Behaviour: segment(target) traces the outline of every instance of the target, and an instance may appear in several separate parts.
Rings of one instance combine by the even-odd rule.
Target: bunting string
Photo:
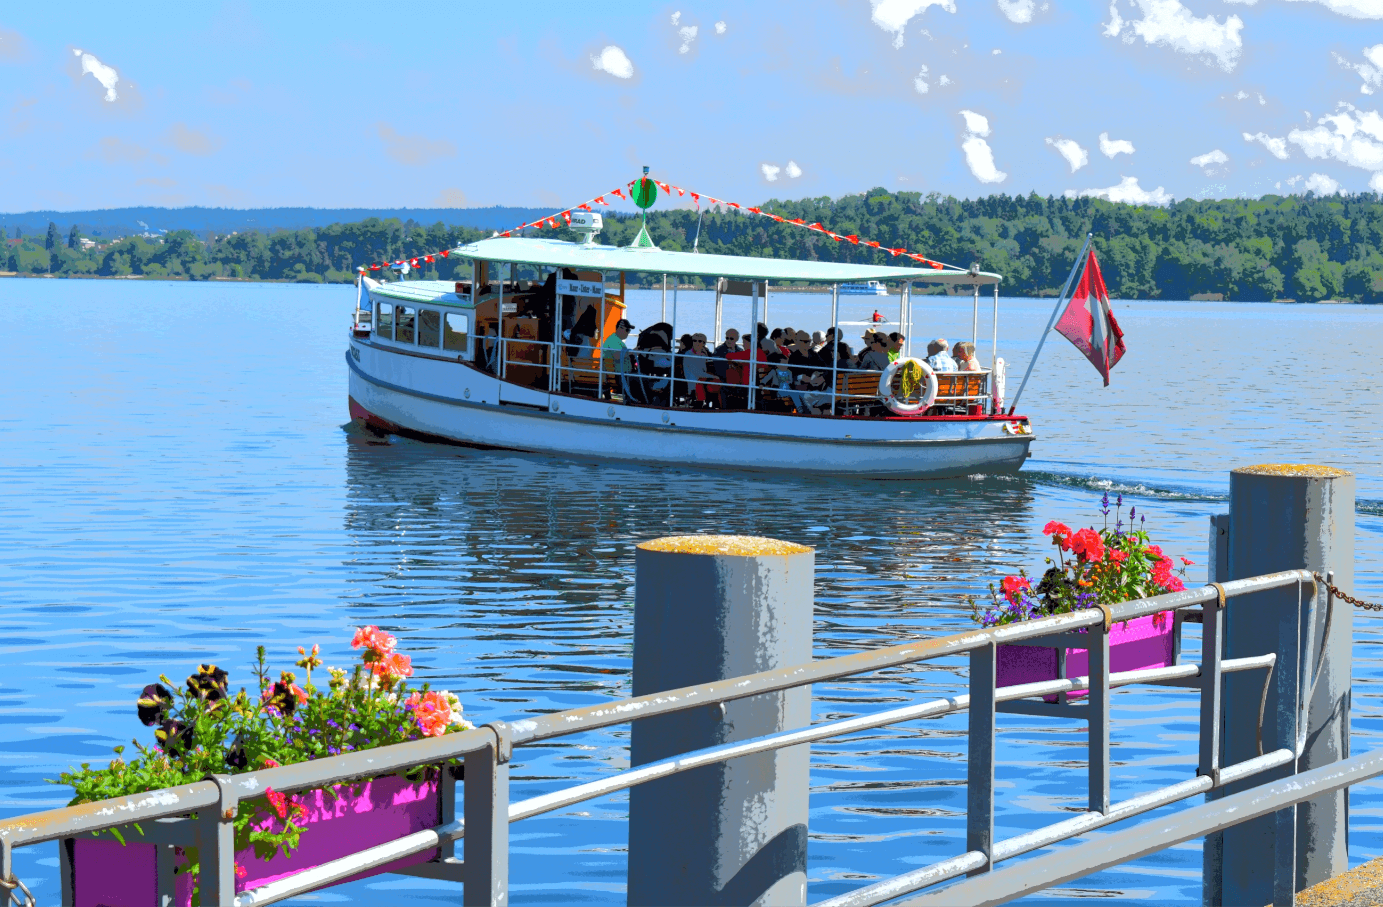
[[[787,218],[764,210],[760,207],[743,205],[686,189],[663,181],[653,180],[660,190],[670,198],[675,192],[678,198],[690,196],[699,212],[703,200],[710,204],[769,218],[777,223],[793,225],[825,235],[837,242],[844,242],[888,252],[895,257],[903,256],[937,270],[945,269],[947,265],[901,247],[892,248],[854,234],[843,235],[831,231],[818,222],[808,224],[801,218]],[[612,196],[628,202],[632,199],[632,192],[627,196],[624,188],[615,188],[575,206],[501,232],[494,232],[492,238],[519,235],[527,228],[554,229],[570,225],[573,211],[581,210],[594,211],[593,206],[611,206],[605,196]],[[400,267],[406,264],[413,268],[448,257],[451,250],[445,249],[437,252],[388,262],[375,262],[357,269],[360,273],[377,272],[385,268]],[[626,188],[632,189],[638,179],[629,181]]]

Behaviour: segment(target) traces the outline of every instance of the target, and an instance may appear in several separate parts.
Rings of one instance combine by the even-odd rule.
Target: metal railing
[[[823,902],[831,907],[878,904],[964,874],[988,874],[983,903],[999,903],[1030,891],[1037,861],[1025,862],[1014,875],[988,872],[1004,860],[1280,766],[1292,772],[1303,743],[1262,753],[1235,765],[1220,765],[1221,679],[1232,672],[1265,671],[1265,688],[1278,659],[1275,654],[1224,660],[1222,607],[1234,596],[1294,585],[1314,596],[1305,627],[1314,626],[1315,581],[1309,571],[1295,570],[870,651],[507,723],[499,721],[469,731],[201,782],[149,793],[32,814],[0,822],[0,879],[13,879],[13,849],[117,828],[149,840],[133,825],[198,814],[164,826],[164,841],[200,847],[202,904],[241,907],[266,904],[337,882],[406,856],[440,848],[439,857],[401,872],[462,882],[465,904],[503,904],[508,890],[508,824],[669,775],[743,756],[959,711],[969,711],[967,843],[964,853]],[[510,803],[507,770],[513,748],[649,718],[964,653],[971,659],[969,693],[688,752],[554,792]],[[456,819],[453,775],[442,770],[439,825],[235,895],[233,820],[238,802],[261,796],[267,787],[287,793],[446,762],[464,758],[463,819]],[[1011,712],[1083,719],[1089,723],[1089,811],[1010,839],[994,839],[995,713]],[[1200,760],[1196,776],[1113,804],[1109,798],[1110,690],[1134,684],[1198,687],[1201,695]],[[1109,630],[1114,623],[1167,611],[1204,624],[1202,663],[1111,673]],[[1004,644],[1086,649],[1090,656],[1087,676],[997,687],[996,652]],[[1299,676],[1287,679],[1293,695],[1280,708],[1303,709],[1313,686],[1312,651],[1323,650],[1330,624],[1328,611],[1322,638],[1307,645]],[[1232,797],[1201,808],[1209,831],[1251,816],[1233,812]],[[1373,757],[1364,768],[1329,776],[1342,785],[1383,773],[1383,758]],[[71,903],[69,848],[60,848],[65,903]],[[1148,852],[1186,839],[1165,837],[1138,845]],[[1065,701],[1072,691],[1090,691],[1084,705]],[[453,843],[465,837],[465,861],[453,858]],[[1086,864],[1078,875],[1119,861]],[[1274,794],[1282,804],[1298,794]]]
[[[749,360],[648,349],[613,349],[570,343],[480,334],[475,336],[477,365],[487,373],[511,383],[510,367],[530,367],[547,376],[546,391],[672,409],[689,408],[699,396],[717,397],[725,409],[745,409],[748,405],[749,379],[719,378],[717,367],[740,373],[748,372]],[[876,388],[881,372],[876,370],[818,367],[811,370],[822,375],[821,386],[780,388],[769,381],[775,364],[757,361],[756,411],[768,393],[799,412],[866,415],[883,408]],[[986,415],[991,411],[990,370],[944,374],[943,379],[979,377],[981,392],[974,394],[938,394],[928,412],[968,414],[977,409]],[[678,367],[689,359],[700,359],[711,372],[704,378],[687,377]],[[850,377],[869,377],[872,387],[866,394],[848,391]],[[657,364],[658,372],[637,372],[631,364],[635,356]],[[535,350],[545,354],[530,360],[514,356],[514,350]],[[796,375],[803,367],[786,365]]]

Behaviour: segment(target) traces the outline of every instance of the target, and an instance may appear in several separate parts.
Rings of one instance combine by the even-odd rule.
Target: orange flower
[[[386,657],[368,664],[371,671],[375,677],[404,678],[412,676],[411,657],[400,653],[392,653]]]

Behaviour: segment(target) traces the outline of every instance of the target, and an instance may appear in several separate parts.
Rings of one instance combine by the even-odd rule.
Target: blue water
[[[243,684],[257,643],[285,668],[301,644],[322,643],[329,664],[349,664],[349,628],[375,622],[398,634],[423,679],[458,692],[476,723],[608,701],[629,694],[634,544],[659,535],[697,531],[759,533],[816,547],[816,655],[844,653],[970,627],[962,601],[1002,574],[1042,566],[1045,521],[1091,524],[1103,489],[1135,503],[1166,550],[1203,562],[1206,516],[1224,509],[1228,469],[1255,462],[1321,462],[1353,469],[1359,477],[1358,593],[1378,599],[1383,482],[1376,350],[1383,339],[1383,310],[1363,307],[1117,302],[1131,349],[1108,388],[1064,340],[1050,342],[1021,404],[1041,436],[1023,476],[946,482],[851,482],[582,463],[385,439],[347,430],[343,349],[353,290],[339,287],[36,280],[0,281],[9,319],[2,339],[6,398],[0,421],[0,816],[62,806],[69,794],[43,781],[147,732],[133,715],[136,692],[162,671],[178,678],[204,660],[225,666]],[[965,720],[961,714],[814,745],[808,895],[814,901],[963,851]],[[513,826],[512,902],[623,904],[627,796],[619,794]],[[1065,817],[1084,806],[1084,729],[1048,720],[1000,716],[998,826],[1002,837]],[[1114,799],[1192,776],[1195,765],[1197,699],[1185,690],[1122,689],[1114,698]],[[1082,880],[1034,902],[1096,896],[1109,903],[1199,904],[1198,842]],[[625,767],[627,727],[517,751],[511,793],[522,799]],[[816,687],[816,719],[855,715],[964,689],[964,663],[951,660]],[[1354,751],[1377,746],[1380,664],[1377,617],[1356,614]],[[298,900],[380,905],[432,903],[455,896],[444,884],[387,875]],[[1000,343],[1015,391],[1050,303],[1004,299]],[[917,300],[915,338],[969,339],[972,315],[968,298]],[[1350,857],[1358,862],[1383,852],[1378,786],[1354,790]],[[20,849],[16,869],[44,904],[58,899],[54,846]],[[769,321],[811,330],[828,326],[822,299],[780,295]],[[637,293],[630,310],[636,324],[659,320],[659,294]],[[710,327],[704,300],[678,295],[688,328]],[[841,317],[861,320],[877,302],[853,299]],[[990,335],[987,299],[978,332]]]

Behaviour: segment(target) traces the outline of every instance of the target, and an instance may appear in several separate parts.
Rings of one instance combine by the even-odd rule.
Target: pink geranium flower
[[[1018,594],[1022,591],[1031,590],[1030,582],[1025,578],[1021,576],[1006,576],[1001,580],[1000,589],[1009,602],[1017,604],[1018,599]]]
[[[357,629],[352,639],[351,646],[355,648],[365,648],[371,650],[382,658],[387,657],[394,649],[397,643],[397,638],[371,625]]]
[[[1070,548],[1081,560],[1090,561],[1100,561],[1104,555],[1104,545],[1100,536],[1095,530],[1086,528],[1076,532],[1070,541]]]
[[[443,693],[431,691],[424,694],[412,693],[405,704],[414,714],[415,719],[425,736],[442,736],[452,721],[451,705],[448,697]]]

